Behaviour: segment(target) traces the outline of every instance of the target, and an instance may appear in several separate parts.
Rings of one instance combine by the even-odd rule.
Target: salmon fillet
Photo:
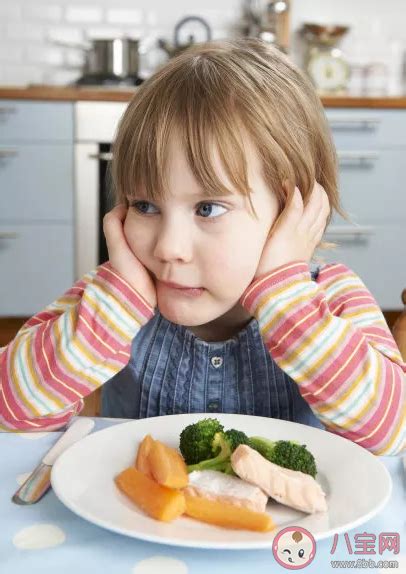
[[[192,496],[200,496],[208,499],[231,504],[249,509],[258,512],[264,512],[268,501],[268,497],[259,487],[248,483],[240,478],[222,473],[218,471],[206,470],[201,471],[194,471],[189,474],[189,485],[185,487],[184,492]]]
[[[231,457],[232,468],[237,475],[245,481],[257,486],[268,495],[280,503],[307,513],[326,511],[327,505],[324,492],[316,480],[308,474],[284,468],[269,461],[255,450],[246,445],[239,445]]]

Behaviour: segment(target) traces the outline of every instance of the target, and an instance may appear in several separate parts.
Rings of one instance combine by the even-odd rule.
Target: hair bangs
[[[339,201],[337,159],[334,144],[322,104],[309,79],[280,51],[256,39],[215,41],[193,46],[171,60],[138,88],[119,125],[113,148],[112,174],[116,201],[127,203],[127,199],[139,194],[152,201],[167,197],[171,147],[176,136],[176,145],[181,145],[189,167],[204,195],[212,197],[238,192],[247,197],[254,213],[248,179],[249,154],[253,146],[259,158],[263,175],[271,193],[278,199],[281,213],[296,185],[300,190],[305,205],[308,201],[315,181],[319,182],[327,193],[330,204],[330,217],[334,211],[349,220]]]
[[[166,198],[168,191],[168,160],[173,138],[177,136],[182,146],[190,169],[202,190],[203,196],[214,197],[238,192],[249,197],[248,169],[244,144],[247,134],[243,127],[242,112],[237,109],[230,95],[225,93],[222,83],[215,86],[209,82],[203,85],[197,68],[190,74],[176,82],[173,73],[164,98],[158,98],[155,92],[150,99],[137,95],[139,105],[134,101],[122,118],[113,147],[113,158],[112,171],[117,199],[126,203],[131,197],[140,196],[152,201]]]
[[[202,97],[200,101],[193,100],[185,103],[187,107],[183,116],[184,120],[182,126],[181,139],[190,169],[205,194],[209,197],[213,197],[235,193],[236,191],[244,195],[249,195],[248,169],[242,131],[238,130],[238,126],[241,122],[236,112],[230,118],[230,102],[225,98],[218,98],[214,107],[209,100]]]

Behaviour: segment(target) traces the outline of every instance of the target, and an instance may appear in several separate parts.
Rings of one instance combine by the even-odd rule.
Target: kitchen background
[[[52,40],[74,43],[81,42],[87,38],[109,37],[127,34],[131,37],[143,37],[149,45],[159,37],[172,39],[174,26],[179,19],[190,14],[198,15],[207,20],[212,29],[213,39],[236,34],[242,14],[242,0],[212,0],[198,1],[178,0],[167,2],[160,0],[86,0],[55,0],[47,2],[0,0],[0,82],[7,84],[45,83],[66,84],[78,77],[77,69],[83,60],[83,53],[75,49],[56,46]],[[404,0],[339,0],[293,0],[290,7],[291,56],[298,63],[302,58],[302,42],[297,32],[303,22],[331,23],[348,25],[350,29],[342,41],[341,46],[351,64],[358,65],[376,63],[386,65],[387,82],[382,82],[389,91],[396,93],[399,88],[399,68],[403,52],[406,47],[406,30],[405,26],[406,8]],[[152,62],[158,61],[160,55],[155,53]],[[266,1],[259,1],[257,5],[265,7]]]
[[[391,327],[403,308],[401,294],[406,285],[406,195],[403,182],[406,153],[406,5],[404,0],[290,0],[246,0],[164,1],[156,0],[56,0],[45,2],[0,0],[0,346],[6,344],[25,320],[63,293],[72,283],[107,257],[100,223],[109,206],[107,168],[111,156],[110,147],[118,120],[135,91],[139,77],[146,78],[170,55],[176,25],[187,16],[198,16],[208,25],[213,39],[245,34],[258,35],[278,45],[311,76],[325,107],[339,156],[340,188],[344,204],[355,225],[334,219],[326,237],[339,244],[329,259],[344,262],[361,276],[374,295]],[[89,59],[93,39],[140,38],[139,73],[119,78],[108,73],[103,82],[100,74],[85,74],[86,66],[102,67],[109,63],[93,46],[94,61]],[[197,19],[179,29],[179,44],[204,40],[207,28]],[[309,43],[310,25],[306,40],[302,31],[305,23],[346,27],[328,33],[320,26]],[[124,65],[121,56],[110,65]],[[329,42],[336,32],[338,40]]]

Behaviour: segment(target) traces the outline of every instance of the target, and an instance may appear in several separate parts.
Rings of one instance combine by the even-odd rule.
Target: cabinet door
[[[382,309],[398,309],[402,308],[401,293],[406,286],[406,226],[402,224],[393,224],[374,225],[369,235],[353,236],[349,230],[347,237],[341,233],[337,235],[327,232],[325,239],[337,243],[338,247],[331,251],[318,251],[317,255],[321,256],[327,263],[339,262],[346,265],[359,275],[375,298]]]
[[[33,145],[25,144],[5,145],[0,142],[0,221],[18,221],[49,220],[72,221],[73,217],[73,146],[69,144],[39,144]]]
[[[405,147],[406,115],[405,110],[359,109],[342,109],[330,109],[326,110],[326,114],[335,143],[337,148],[351,149],[390,148]]]
[[[63,102],[27,101],[4,100],[0,100],[0,141],[58,141],[73,142],[73,103]]]
[[[31,316],[38,312],[66,291],[73,283],[74,272],[73,249],[73,227],[69,225],[7,225],[1,224],[0,229],[0,269],[2,270],[0,284],[0,316]]]
[[[341,200],[344,208],[355,223],[366,224],[391,221],[404,222],[406,217],[406,195],[403,183],[406,159],[406,146],[405,149],[398,149],[388,150],[378,149],[368,154],[359,150],[349,151],[341,148],[337,150],[339,158],[339,180]]]

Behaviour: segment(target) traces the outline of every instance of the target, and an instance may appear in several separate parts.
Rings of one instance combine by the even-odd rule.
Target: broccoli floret
[[[249,437],[243,432],[235,429],[231,429],[224,432],[224,436],[226,441],[228,441],[231,451],[230,455],[240,444],[249,444]]]
[[[180,435],[180,443],[179,447],[186,464],[194,464],[214,456],[212,449],[212,444],[215,434],[224,430],[223,426],[217,419],[209,418],[199,420],[199,421],[184,428]]]
[[[268,460],[273,463],[288,469],[299,471],[310,475],[314,478],[317,473],[317,469],[315,459],[311,452],[307,449],[306,445],[302,445],[295,441],[282,440],[274,441],[261,437],[250,437],[249,442],[249,446],[257,451]]]
[[[202,460],[196,464],[188,465],[187,469],[189,473],[198,470],[216,470],[231,475],[235,474],[232,469],[230,457],[236,448],[241,444],[248,444],[249,442],[248,436],[244,433],[235,429],[231,429],[224,432],[220,432],[216,433],[212,442],[212,455],[206,459]]]

